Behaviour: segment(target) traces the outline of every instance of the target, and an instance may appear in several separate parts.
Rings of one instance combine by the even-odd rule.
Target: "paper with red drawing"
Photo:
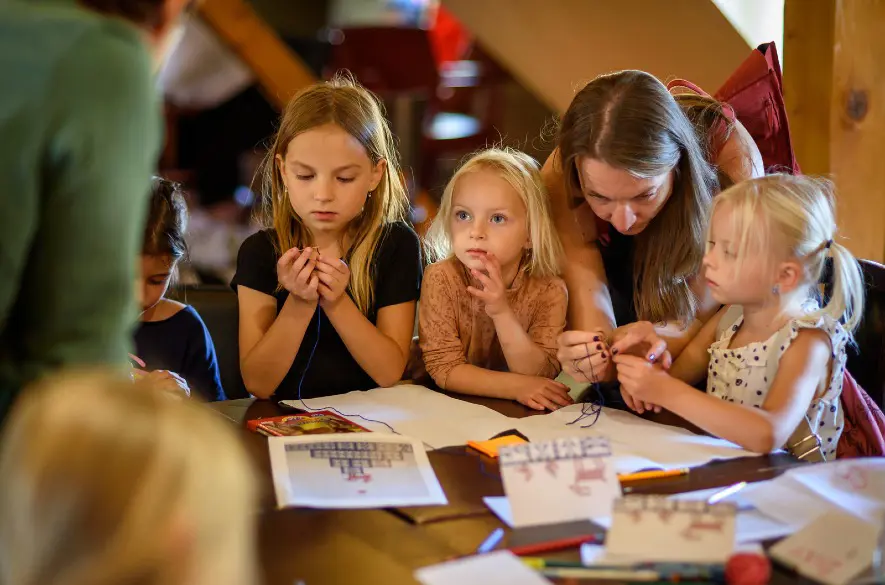
[[[834,461],[830,463],[804,467],[791,472],[794,479],[819,496],[841,507],[862,519],[879,524],[885,519],[885,458],[857,458]]]
[[[345,437],[330,435],[271,437],[268,441],[274,486],[279,507],[294,506],[329,508],[367,508],[434,505],[445,505],[447,501],[420,441],[398,435],[377,433],[356,433]]]
[[[798,530],[829,512],[847,512],[878,527],[885,521],[885,458],[856,458],[812,465],[800,466],[785,473],[771,482],[764,490],[752,490],[745,494],[745,499],[763,513]]]
[[[610,515],[613,501],[621,497],[621,489],[611,457],[611,449],[607,439],[598,437],[567,437],[544,442],[500,447],[499,452],[499,464],[506,494],[511,507],[514,527],[565,522]]]
[[[719,503],[711,505],[703,501],[673,500],[665,496],[632,495],[615,502],[611,529],[607,532],[605,558],[621,561],[715,563],[724,563],[735,549],[736,505],[729,503]]]
[[[854,515],[840,512],[830,512],[821,516],[801,530],[773,546],[768,552],[773,558],[804,576],[828,585],[844,585],[864,571],[871,565],[877,540],[878,528],[872,524],[864,521]]]

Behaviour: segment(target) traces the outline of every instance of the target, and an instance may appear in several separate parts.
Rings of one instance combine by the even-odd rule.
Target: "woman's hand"
[[[577,381],[581,382],[596,383],[604,380],[611,363],[611,353],[605,339],[605,334],[601,331],[568,331],[559,335],[557,357],[564,371]]]
[[[308,247],[303,250],[293,248],[285,252],[280,258],[277,264],[278,281],[290,294],[299,299],[307,302],[316,303],[319,297],[318,289],[319,285],[319,278],[314,272],[319,254],[317,250]]]
[[[611,348],[612,355],[628,354],[645,357],[650,362],[660,361],[666,370],[672,365],[672,360],[667,350],[667,342],[659,336],[653,323],[646,321],[639,321],[620,328],[623,333]]]

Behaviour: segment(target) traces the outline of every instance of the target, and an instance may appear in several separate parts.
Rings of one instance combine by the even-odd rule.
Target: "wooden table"
[[[414,510],[435,515],[438,519],[417,523],[399,510],[344,510],[276,509],[266,437],[244,431],[246,444],[252,453],[262,481],[262,509],[259,525],[260,558],[267,585],[292,585],[301,581],[306,585],[415,584],[413,574],[416,569],[462,555],[471,554],[493,529],[504,525],[483,505],[482,496],[505,495],[495,462],[464,447],[453,447],[429,452],[428,457],[449,500],[449,506]],[[631,483],[632,493],[675,493],[729,485],[741,481],[756,481],[773,478],[799,462],[785,454],[711,462],[682,477]],[[453,395],[458,398],[489,407],[509,417],[519,418],[539,414],[513,401]],[[269,401],[255,401],[245,413],[245,420],[287,413]],[[646,417],[659,422],[687,427],[684,422],[669,413]],[[795,582],[794,578],[776,572],[773,583]],[[555,555],[562,558],[579,559],[575,549]]]

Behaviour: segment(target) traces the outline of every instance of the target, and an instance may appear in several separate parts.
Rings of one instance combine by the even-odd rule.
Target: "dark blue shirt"
[[[222,388],[216,352],[211,336],[202,319],[193,307],[187,306],[164,321],[140,322],[135,334],[136,355],[145,361],[147,371],[166,370],[176,373],[186,380],[192,392],[210,401],[225,400],[225,394]]]

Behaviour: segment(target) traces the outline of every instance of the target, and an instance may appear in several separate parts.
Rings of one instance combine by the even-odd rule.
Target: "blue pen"
[[[487,538],[480,544],[476,551],[477,554],[482,554],[490,552],[495,549],[502,539],[504,535],[504,531],[503,528],[497,528],[491,532]]]

